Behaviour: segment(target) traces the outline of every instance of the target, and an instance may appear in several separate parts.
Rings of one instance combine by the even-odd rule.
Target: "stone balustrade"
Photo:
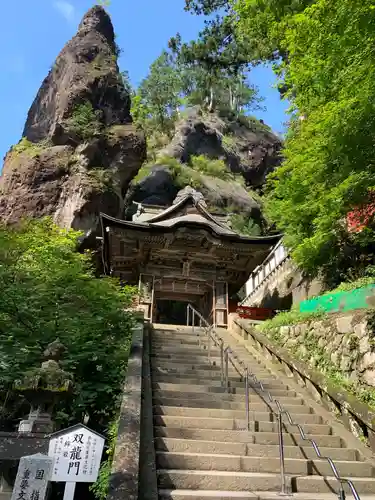
[[[245,286],[246,288],[246,298],[241,304],[249,306],[258,302],[257,298],[257,294],[265,283],[277,279],[277,275],[285,262],[290,259],[287,249],[286,249],[283,244],[281,239],[275,246],[267,257],[251,274]]]

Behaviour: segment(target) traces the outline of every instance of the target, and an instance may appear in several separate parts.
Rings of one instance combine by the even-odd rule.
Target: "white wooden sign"
[[[69,428],[57,432],[51,435],[48,455],[54,458],[54,465],[51,478],[51,481],[64,482],[95,482],[98,476],[105,439],[99,434],[91,430],[82,424],[78,424]]]
[[[53,462],[53,458],[42,454],[37,454],[29,456],[25,456],[20,459],[18,470],[12,494],[11,500],[45,500],[48,483],[52,474]]]

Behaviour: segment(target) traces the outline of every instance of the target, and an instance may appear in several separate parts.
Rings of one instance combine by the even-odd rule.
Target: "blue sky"
[[[62,47],[75,33],[81,17],[95,2],[91,0],[14,0],[3,2],[2,9],[3,24],[0,33],[0,44],[2,48],[3,58],[0,81],[0,108],[1,112],[0,131],[0,154],[2,159],[9,147],[20,139],[28,110],[41,84]],[[129,71],[132,82],[135,86],[147,73],[149,66],[167,44],[168,39],[179,31],[185,40],[194,39],[203,24],[203,19],[184,12],[184,0],[112,0],[108,9],[113,21],[118,43],[123,50],[120,60],[120,67]],[[275,132],[282,132],[286,118],[285,114],[286,104],[280,101],[277,90],[272,88],[274,78],[271,70],[266,68],[257,68],[252,74],[251,81],[259,87],[260,92],[266,99],[264,104],[268,110],[254,113],[273,128]]]

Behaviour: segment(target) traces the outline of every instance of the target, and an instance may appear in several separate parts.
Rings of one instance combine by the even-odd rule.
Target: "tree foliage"
[[[134,290],[130,287],[122,287],[112,278],[96,278],[92,264],[92,255],[77,253],[77,239],[81,234],[71,230],[67,231],[56,227],[48,218],[40,221],[23,221],[18,228],[0,227],[0,390],[3,394],[11,390],[14,380],[21,378],[25,370],[40,365],[43,352],[47,345],[58,337],[68,350],[62,364],[63,368],[74,375],[75,389],[73,398],[59,409],[69,416],[69,422],[82,421],[84,415],[89,416],[90,426],[97,427],[106,422],[115,409],[126,364],[131,328],[133,323],[131,314],[123,311],[130,303]]]
[[[208,16],[205,21],[205,27],[199,34],[198,39],[189,43],[184,43],[181,48],[181,54],[186,61],[204,65],[210,72],[219,71],[224,69],[232,74],[237,74],[248,67],[250,50],[249,45],[249,39],[245,39],[238,36],[236,29],[236,17],[233,12],[232,7],[232,3],[228,0],[186,0],[184,9],[196,14]],[[175,41],[179,39],[179,34],[177,37],[170,40],[170,47],[174,47]]]
[[[259,101],[256,88],[250,84],[246,74],[242,72],[231,74],[227,70],[218,68],[212,70],[208,67],[186,59],[183,55],[183,45],[180,39],[175,41],[174,51],[164,51],[151,66],[148,76],[142,81],[132,100],[132,115],[136,123],[140,125],[150,135],[163,133],[170,134],[174,129],[174,124],[179,117],[182,109],[188,106],[198,105],[211,111],[215,110],[221,113],[230,113],[237,115],[257,106]]]
[[[185,0],[185,10],[192,12],[199,15],[203,14],[207,16],[221,9],[228,11],[230,10],[230,0]]]
[[[284,35],[288,31],[289,23],[295,15],[303,12],[305,8],[314,3],[316,0],[237,0],[234,4],[235,11],[239,17],[239,30],[237,24],[237,36],[249,49],[248,55],[250,63],[254,64],[262,62],[288,60],[288,48],[284,43]]]
[[[270,216],[284,232],[286,244],[293,250],[294,257],[303,268],[314,274],[323,270],[333,286],[350,275],[360,275],[373,257],[373,228],[371,224],[358,234],[347,232],[346,217],[351,210],[365,201],[374,188],[375,180],[373,145],[375,126],[374,102],[375,94],[375,66],[373,56],[375,17],[375,7],[372,0],[353,2],[349,0],[282,1],[238,0],[238,11],[240,18],[239,28],[243,36],[250,36],[252,27],[263,16],[267,16],[267,23],[263,20],[265,38],[287,56],[278,68],[281,82],[292,105],[293,113],[284,150],[285,162],[273,175],[269,183],[268,210]],[[255,12],[256,5],[264,7]]]
[[[181,79],[173,58],[171,54],[164,50],[151,66],[148,76],[142,81],[138,89],[136,102],[139,108],[138,115],[145,123],[147,119],[152,121],[163,130],[168,130],[178,114],[181,103]]]
[[[88,140],[100,133],[102,126],[100,119],[101,114],[99,110],[95,110],[89,100],[75,106],[73,110],[72,115],[67,121],[68,129],[83,140]]]

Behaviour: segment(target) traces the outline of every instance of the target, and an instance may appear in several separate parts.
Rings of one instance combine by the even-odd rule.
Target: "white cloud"
[[[55,9],[64,17],[67,22],[71,23],[75,22],[76,15],[76,11],[74,6],[69,2],[66,0],[58,0],[53,3]]]

